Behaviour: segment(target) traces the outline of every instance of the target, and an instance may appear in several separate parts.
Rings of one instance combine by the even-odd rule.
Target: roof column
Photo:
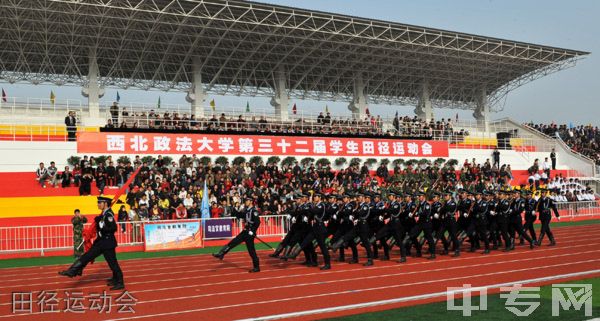
[[[289,120],[288,113],[289,98],[286,86],[287,82],[286,75],[283,68],[279,68],[279,70],[275,72],[274,77],[274,87],[275,95],[271,99],[270,103],[275,109],[275,114],[281,121],[285,121]]]
[[[433,110],[431,101],[430,96],[430,89],[428,81],[423,81],[421,88],[421,94],[418,105],[415,109],[415,113],[419,118],[428,122],[433,119]]]
[[[348,108],[352,113],[352,117],[355,119],[364,119],[366,115],[367,105],[367,96],[365,93],[365,85],[363,81],[362,75],[358,74],[354,80],[354,94],[353,99],[348,106]]]
[[[194,59],[192,69],[193,67],[193,74],[192,85],[188,92],[186,96],[186,101],[191,104],[191,113],[198,119],[204,117],[204,102],[206,101],[207,95],[202,84],[201,73],[201,63],[200,59]]]
[[[99,85],[99,70],[96,55],[96,48],[90,48],[89,59],[87,86],[86,84],[82,89],[82,95],[88,98],[88,104],[89,118],[85,122],[86,125],[102,125],[106,122],[106,117],[101,117],[100,112],[100,107],[99,98],[103,97],[104,93],[104,88]]]
[[[485,87],[481,87],[478,91],[476,98],[476,108],[473,115],[477,121],[479,126],[484,127],[486,132],[490,131],[489,130],[489,119],[490,113],[487,95]]]

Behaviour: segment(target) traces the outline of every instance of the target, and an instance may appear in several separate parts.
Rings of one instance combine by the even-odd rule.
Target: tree
[[[350,161],[350,165],[360,165],[361,161],[361,159],[357,157],[353,158]]]
[[[258,165],[263,161],[262,157],[258,156],[254,156],[250,158],[249,161],[251,164]]]
[[[232,162],[233,165],[239,165],[237,166],[244,164],[246,161],[245,157],[239,156],[237,157],[235,157]]]
[[[380,161],[380,165],[382,165],[386,167],[387,167],[390,162],[388,158],[385,158]]]
[[[120,163],[126,164],[130,164],[131,162],[130,158],[127,156],[122,156],[118,158],[117,162]]]
[[[419,165],[430,165],[431,163],[431,161],[427,159],[423,158],[424,159],[420,159],[418,162]]]
[[[81,157],[77,156],[72,156],[67,159],[67,163],[73,167],[79,164],[81,160]]]
[[[289,157],[285,157],[281,162],[282,165],[286,165],[290,166],[293,165],[297,161],[295,157],[291,156],[287,156]]]
[[[220,165],[224,165],[223,166],[227,164],[228,162],[228,158],[224,156],[219,156],[221,157],[216,158],[215,163]]]
[[[211,158],[207,156],[204,156],[199,159],[200,164],[202,164],[204,166],[208,165],[211,161]]]
[[[301,164],[305,167],[312,163],[314,163],[315,159],[311,157],[306,157],[301,160]]]
[[[437,158],[434,162],[434,164],[438,166],[441,166],[447,161],[443,158]]]
[[[107,157],[106,155],[101,155],[94,157],[95,163],[96,164],[91,164],[94,165],[105,164]]]
[[[336,158],[334,162],[336,166],[342,166],[347,163],[347,159],[343,157]]]
[[[413,166],[419,162],[415,159],[410,159],[404,162],[406,163],[403,163],[407,166]]]
[[[172,163],[173,159],[172,157],[168,156],[163,156],[163,160],[165,165],[170,165]]]
[[[272,156],[268,158],[267,163],[271,163],[275,165],[277,165],[280,161],[280,157],[276,156]]]
[[[325,167],[330,165],[332,163],[326,158],[321,158],[316,161],[316,165],[320,167]]]
[[[371,166],[377,162],[378,161],[374,158],[370,158],[366,159],[364,163],[368,165],[367,166],[371,167]]]
[[[394,167],[399,166],[401,166],[405,164],[405,160],[401,158],[398,158],[394,160],[392,164],[393,164]]]
[[[454,159],[449,159],[446,163],[446,165],[450,166],[454,166],[458,165],[458,160]]]
[[[142,163],[144,163],[144,162],[150,166],[154,163],[155,159],[153,156],[149,155],[148,155],[141,158]]]

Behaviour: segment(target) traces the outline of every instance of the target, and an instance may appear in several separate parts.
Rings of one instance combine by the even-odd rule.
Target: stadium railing
[[[72,224],[62,224],[58,225],[20,226],[0,227],[0,255],[7,254],[39,252],[42,256],[47,252],[66,250],[72,250],[74,245]],[[140,246],[144,244],[144,228],[145,224],[200,222],[200,226],[204,226],[204,222],[217,219],[203,219],[166,220],[146,221],[135,221],[117,222],[118,228],[115,236],[120,247],[135,246]],[[271,215],[269,216],[261,216],[261,224],[257,232],[258,237],[284,237],[290,227],[286,215]],[[237,235],[244,227],[242,222],[234,218],[230,218],[232,222],[232,236]],[[203,240],[215,240],[224,238],[206,238],[203,230]],[[91,226],[89,222],[86,226]],[[227,218],[218,218],[222,220]]]
[[[65,99],[56,99],[52,100],[48,98],[15,97],[14,97],[7,97],[0,100],[0,115],[46,115],[54,112],[66,115],[68,111],[75,111],[80,115],[88,109],[86,105],[84,109],[84,105],[81,100]]]

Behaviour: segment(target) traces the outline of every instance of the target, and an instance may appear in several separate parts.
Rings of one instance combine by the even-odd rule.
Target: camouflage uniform
[[[87,223],[87,218],[83,216],[74,216],[71,220],[73,227],[73,235],[74,257],[79,258],[84,252],[84,246],[82,245],[83,239],[82,233],[83,233],[84,224]]]

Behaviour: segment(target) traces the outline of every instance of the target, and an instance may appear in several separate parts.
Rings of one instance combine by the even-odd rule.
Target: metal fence
[[[74,244],[72,224],[61,224],[59,225],[29,226],[22,226],[0,227],[0,255],[5,254],[17,253],[38,252],[43,256],[47,252],[73,249]],[[118,230],[115,234],[119,246],[139,246],[144,244],[144,230],[145,224],[170,223],[200,222],[200,226],[204,226],[201,221],[213,219],[185,219],[187,220],[147,221],[134,221],[118,222]],[[256,235],[263,237],[282,237],[288,232],[288,223],[285,215],[278,215],[274,216],[261,216],[261,224]],[[235,236],[243,229],[243,222],[232,217],[232,235]],[[203,240],[211,240],[204,237],[204,231],[202,231]],[[86,227],[91,224],[89,222]]]

